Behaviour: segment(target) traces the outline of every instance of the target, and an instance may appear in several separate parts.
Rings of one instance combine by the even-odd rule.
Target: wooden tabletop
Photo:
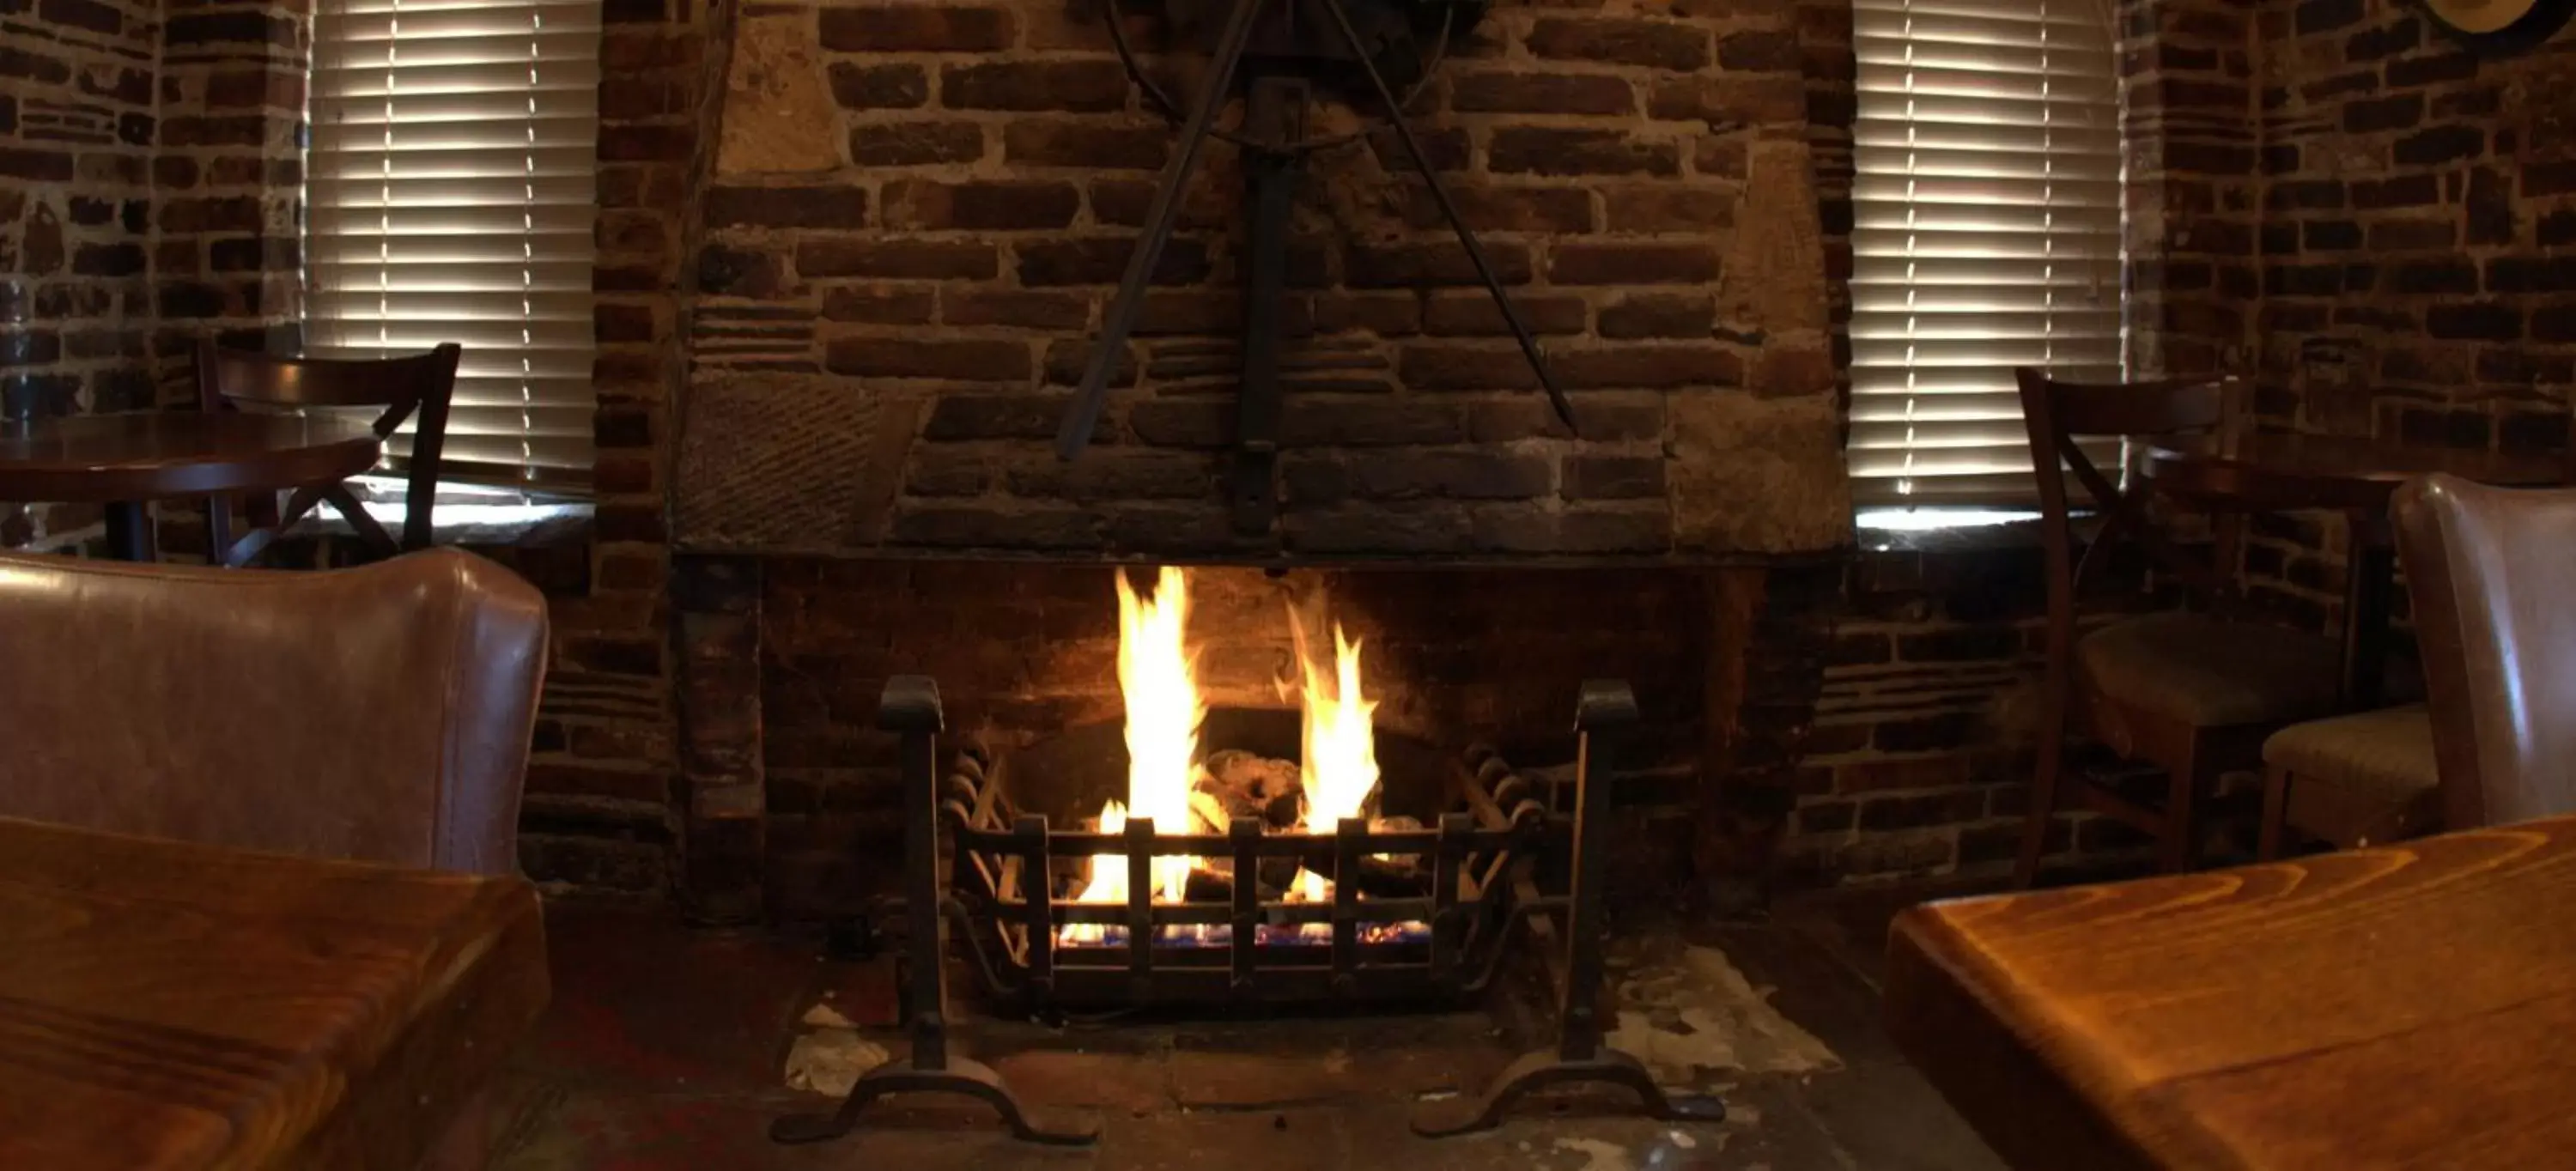
[[[535,893],[525,882],[258,855],[0,819],[0,1167],[76,1171],[297,1167],[411,1167],[537,1016],[548,990]]]
[[[2234,437],[2226,446],[2211,436],[2175,436],[2151,441],[2139,469],[2166,491],[2190,495],[2217,495],[2245,500],[2267,507],[2333,507],[2384,510],[2396,487],[2411,479],[2440,471],[2488,485],[2536,487],[2558,485],[2566,480],[2567,467],[2557,460],[2479,450],[2404,446],[2361,437],[2270,433]]]
[[[2529,1168],[2567,1166],[2576,1143],[2576,818],[2565,818],[2256,867],[1918,906],[1900,916],[1891,939],[1885,1011],[1898,1044],[2008,1161],[2022,1168]]]
[[[379,459],[380,443],[366,422],[339,417],[270,415],[227,411],[123,414],[45,419],[23,428],[0,429],[0,501],[117,502],[255,489],[282,489],[337,482],[366,471]]]

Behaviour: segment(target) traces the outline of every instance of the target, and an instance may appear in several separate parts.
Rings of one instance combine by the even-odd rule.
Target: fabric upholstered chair
[[[2565,614],[2562,600],[2576,582],[2567,554],[2576,543],[2576,491],[2495,489],[2444,475],[2405,485],[2392,502],[2399,552],[2410,582],[2429,703],[2314,721],[2284,729],[2268,742],[2262,855],[2272,859],[2292,831],[2343,847],[2576,811],[2576,686],[2566,665],[2576,658],[2576,615]]]
[[[2576,608],[2567,603],[2576,593],[2576,490],[2502,490],[2439,474],[2404,486],[2392,502],[2398,548],[2410,584],[2418,643],[2424,660],[2433,743],[2441,777],[2443,829],[2464,829],[2576,812]]]
[[[515,826],[546,646],[546,608],[535,588],[497,564],[456,550],[432,550],[357,569],[289,574],[0,554],[0,745],[0,815],[264,851],[492,874],[516,873]]]
[[[2182,870],[2193,857],[2197,803],[2223,773],[2257,767],[2264,738],[2283,725],[2328,714],[2337,702],[2339,649],[2333,639],[2202,612],[2159,613],[2117,621],[2078,636],[2076,612],[2089,575],[2110,560],[2107,551],[2122,541],[2136,542],[2158,571],[2214,605],[2228,601],[2229,589],[2217,566],[2229,563],[2233,529],[2222,522],[2217,557],[2200,557],[2162,535],[2141,493],[2122,483],[2121,467],[2097,468],[2084,441],[2201,433],[2218,440],[2236,413],[2234,383],[2217,381],[2089,385],[2061,382],[2028,368],[2016,371],[2038,479],[2048,607],[2037,767],[2015,877],[2024,886],[2035,880],[2053,817],[2062,804],[2067,734],[2076,731],[2127,759],[2148,762],[2167,774],[2166,794],[2160,808],[2080,779],[2074,796],[2081,805],[2134,826],[2155,839],[2160,866]],[[2104,527],[2078,558],[2068,480],[2071,475]]]
[[[2431,714],[2425,704],[2417,703],[2302,722],[2276,731],[2262,746],[2265,786],[2257,855],[2264,860],[2279,858],[2291,833],[2342,848],[2357,848],[2432,832],[2443,825],[2442,802]]]

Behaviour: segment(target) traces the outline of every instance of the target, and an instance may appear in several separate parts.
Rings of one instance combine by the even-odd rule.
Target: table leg
[[[155,560],[154,534],[147,504],[139,501],[112,502],[106,506],[106,524],[108,548],[111,557],[122,561],[147,562]]]
[[[2358,513],[2351,518],[2340,695],[2347,711],[2371,710],[2383,705],[2395,555],[2387,518],[2377,513]]]

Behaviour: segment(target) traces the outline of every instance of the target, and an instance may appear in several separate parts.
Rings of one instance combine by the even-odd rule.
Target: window
[[[369,358],[422,352],[450,340],[464,347],[445,449],[445,479],[552,487],[581,487],[592,465],[592,278],[600,0],[322,0],[316,15],[307,198],[307,345],[313,356]],[[398,467],[409,444],[397,435],[388,460]]]
[[[1855,0],[1855,31],[1859,73],[1850,465],[1860,506],[2028,504],[2036,492],[2011,369],[2034,364],[2070,380],[2114,381],[2121,376],[2121,141],[2108,0]]]

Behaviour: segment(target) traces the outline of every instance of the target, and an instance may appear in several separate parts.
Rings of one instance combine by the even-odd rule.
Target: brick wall
[[[1046,450],[1175,133],[1133,94],[1093,14],[1051,0],[985,7],[774,5],[746,17],[733,53],[705,243],[695,257],[689,425],[676,506],[683,544],[709,551],[1035,550],[1176,555],[1636,556],[1832,548],[1847,536],[1834,341],[1848,260],[1849,13],[1785,2],[1566,10],[1505,5],[1464,38],[1416,110],[1424,138],[1575,394],[1583,439],[1558,429],[1420,181],[1385,135],[1314,157],[1292,230],[1278,531],[1243,540],[1230,533],[1216,474],[1234,431],[1232,386],[1240,324],[1240,152],[1212,148],[1092,452],[1064,468]],[[1347,108],[1327,103],[1319,131],[1358,126]]]
[[[681,301],[692,276],[686,265],[711,137],[699,132],[710,123],[728,17],[702,0],[610,0],[601,55],[598,256],[595,273],[596,509],[584,564],[548,588],[556,642],[528,780],[521,858],[534,878],[656,895],[669,889],[687,841],[689,793],[682,784],[676,745],[674,634],[664,505],[675,432],[672,410],[684,351]]]
[[[2261,285],[2257,241],[2262,216],[2259,126],[2255,113],[2256,23],[2248,7],[2211,0],[2126,0],[2118,6],[2127,167],[2126,209],[2129,270],[2125,304],[2132,369],[2142,377],[2187,376],[2249,370]]]
[[[2023,529],[1941,542],[1926,550],[1891,549],[1862,552],[1826,584],[1823,627],[1828,633],[1811,722],[1795,766],[1797,805],[1780,858],[1780,878],[1792,885],[1895,881],[1936,876],[2008,874],[2021,839],[2036,738],[2044,649],[2045,577],[2035,532]],[[2145,839],[2121,822],[2069,811],[2051,832],[2045,862],[2052,867],[2105,867],[2133,861]]]
[[[2424,445],[2556,454],[2568,445],[2567,391],[2576,376],[2576,142],[2576,52],[2565,37],[2534,52],[2484,59],[2470,55],[2412,6],[2380,0],[2281,0],[2261,6],[2264,205],[2259,375],[2267,424]],[[2269,593],[2321,623],[2339,620],[2343,526],[2326,517],[2293,517],[2269,524],[2248,547],[2246,569]]]
[[[149,407],[154,397],[148,359],[153,311],[149,246],[153,227],[152,148],[156,134],[156,69],[161,31],[159,7],[148,0],[0,0],[0,420]],[[100,523],[95,506],[0,504],[0,547],[72,540]]]

